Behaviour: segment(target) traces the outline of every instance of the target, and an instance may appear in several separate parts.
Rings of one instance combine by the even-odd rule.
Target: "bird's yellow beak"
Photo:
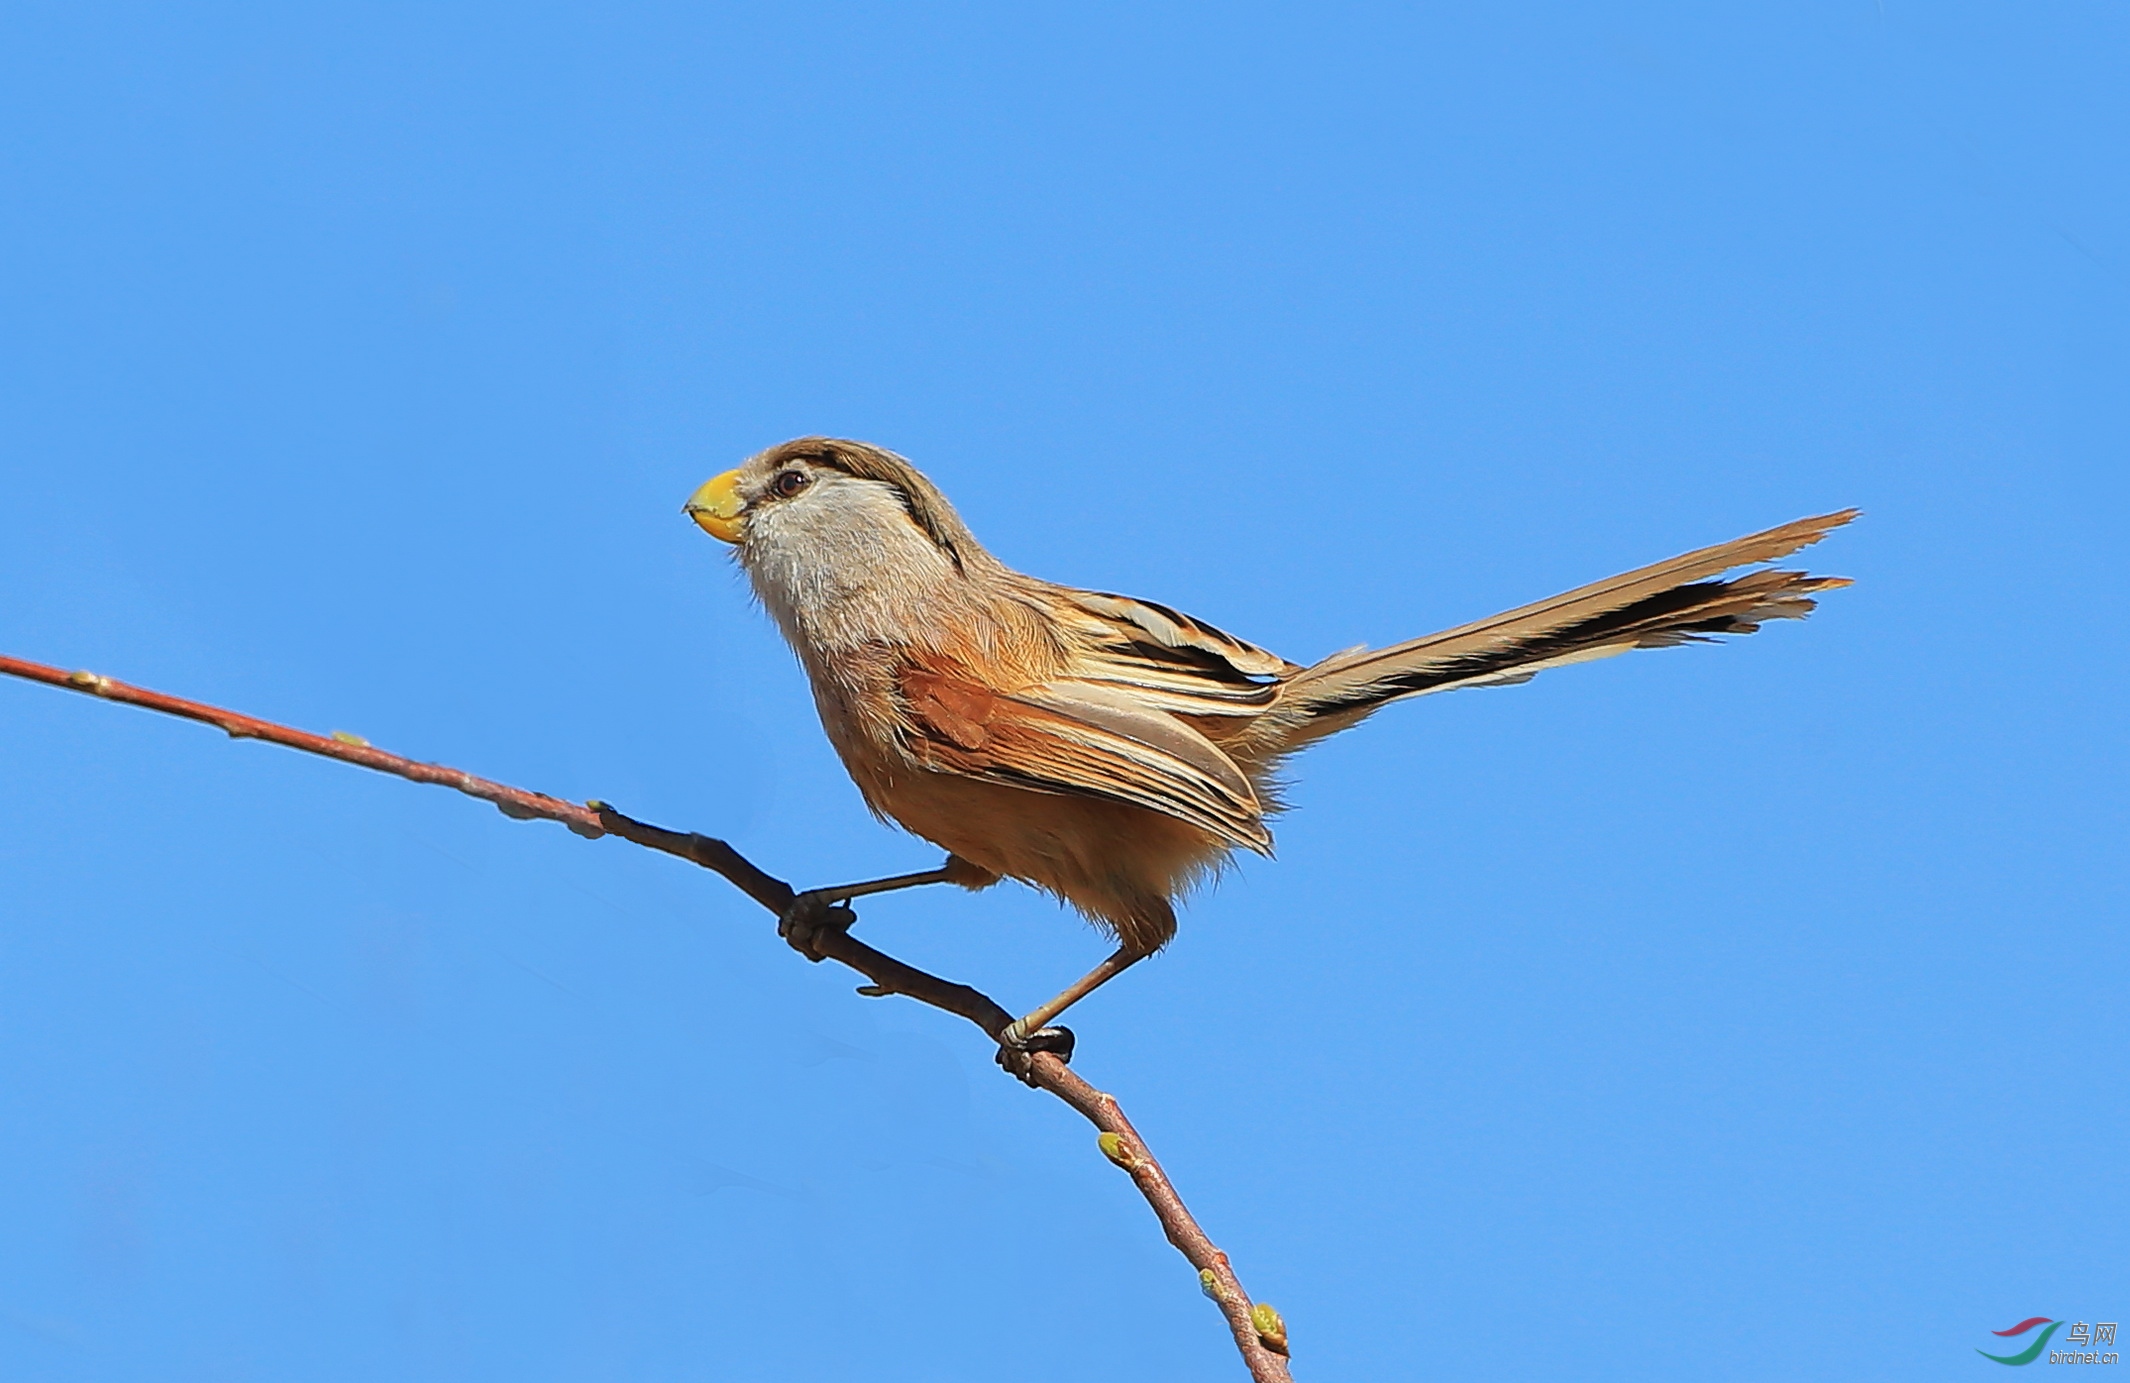
[[[684,506],[684,512],[709,534],[727,543],[737,543],[741,536],[743,503],[738,493],[737,483],[740,472],[736,469],[721,474],[704,483],[689,499]]]

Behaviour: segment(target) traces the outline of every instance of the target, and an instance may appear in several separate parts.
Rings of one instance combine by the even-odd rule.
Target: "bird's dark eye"
[[[778,497],[788,499],[803,490],[810,483],[809,478],[804,472],[796,470],[787,470],[779,473],[770,481],[769,490]]]

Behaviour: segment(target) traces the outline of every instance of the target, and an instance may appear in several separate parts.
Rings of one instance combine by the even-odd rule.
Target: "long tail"
[[[1519,683],[1550,667],[1610,656],[1635,648],[1661,647],[1753,632],[1768,619],[1805,617],[1815,606],[1814,593],[1851,584],[1847,578],[1811,576],[1798,571],[1760,570],[1729,580],[1713,579],[1734,568],[1780,558],[1818,541],[1861,511],[1849,509],[1797,521],[1604,580],[1494,617],[1380,650],[1354,649],[1331,657],[1297,674],[1264,726],[1277,736],[1270,752],[1279,755],[1351,725],[1390,701],[1454,688]]]

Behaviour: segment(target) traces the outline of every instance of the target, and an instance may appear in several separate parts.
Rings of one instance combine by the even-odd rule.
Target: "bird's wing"
[[[1123,692],[1136,704],[1154,710],[1193,715],[1248,716],[1259,714],[1277,698],[1281,681],[1302,669],[1286,660],[1164,606],[1112,594],[1056,588],[1050,607],[1067,633],[1072,650],[1074,680]]]
[[[963,668],[940,659],[909,662],[898,675],[913,756],[930,769],[1041,792],[1102,798],[1161,812],[1242,847],[1266,853],[1271,845],[1259,803],[1248,779],[1224,753],[1190,727],[1119,688],[1065,678],[1005,693],[986,686]]]

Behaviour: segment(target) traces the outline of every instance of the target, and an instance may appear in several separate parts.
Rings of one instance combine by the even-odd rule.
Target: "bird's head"
[[[884,582],[927,583],[995,565],[935,486],[900,456],[862,442],[808,436],[775,446],[703,484],[688,500],[683,511],[706,532],[729,544],[771,605],[809,601]]]

